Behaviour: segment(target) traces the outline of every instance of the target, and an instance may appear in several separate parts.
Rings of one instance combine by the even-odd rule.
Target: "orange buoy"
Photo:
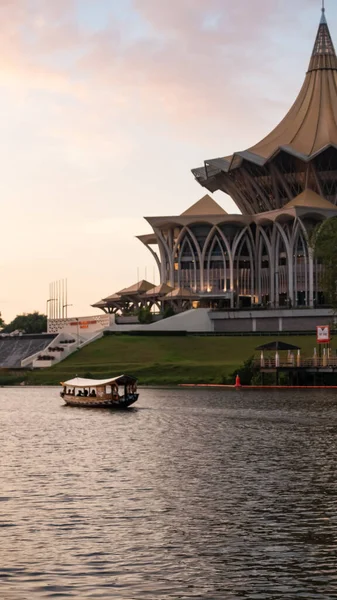
[[[238,375],[237,374],[235,382],[235,386],[236,388],[240,388],[241,386],[240,376]]]

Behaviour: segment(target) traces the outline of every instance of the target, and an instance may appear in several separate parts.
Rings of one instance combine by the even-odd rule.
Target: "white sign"
[[[330,341],[330,326],[326,325],[328,326],[317,326],[316,331],[317,329],[317,342],[320,343],[329,343]]]

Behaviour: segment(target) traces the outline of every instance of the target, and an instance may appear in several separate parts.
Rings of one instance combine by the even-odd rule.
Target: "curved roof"
[[[127,375],[122,375],[107,379],[100,379],[102,380],[76,377],[67,381],[61,383],[62,386],[77,387],[81,388],[86,387],[98,387],[116,383],[119,385],[123,385],[127,383],[132,383],[137,382],[137,378]]]
[[[318,152],[325,147],[332,144],[337,146],[337,58],[323,9],[322,16],[314,46],[307,74],[300,92],[295,102],[285,117],[275,129],[259,143],[248,149],[248,152],[255,154],[265,159],[269,158],[278,148],[289,147],[295,152],[308,157]]]
[[[320,24],[308,71],[301,90],[295,102],[284,119],[269,135],[256,145],[250,148],[249,152],[256,154],[266,159],[279,148],[289,146],[298,153],[309,157],[329,145],[337,145],[337,58],[325,18]]]
[[[278,152],[282,150],[306,161],[329,146],[337,146],[337,57],[325,16],[325,10],[322,8],[322,15],[307,73],[301,89],[294,103],[287,114],[271,133],[259,142],[245,151],[237,152],[230,156],[205,161],[205,167],[191,170],[199,182],[207,179],[220,171],[227,172],[240,166],[243,160],[262,166]]]

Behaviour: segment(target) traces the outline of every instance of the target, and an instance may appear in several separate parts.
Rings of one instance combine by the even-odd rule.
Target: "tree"
[[[147,307],[140,307],[138,313],[138,318],[140,323],[143,324],[148,324],[152,323],[153,318],[151,310]]]
[[[10,333],[16,331],[21,331],[27,334],[42,333],[47,331],[47,317],[39,312],[34,312],[27,314],[17,315],[13,321],[4,327],[3,333]]]
[[[2,329],[5,325],[5,323],[3,319],[2,320],[1,311],[0,313],[0,329]]]
[[[332,217],[317,225],[312,232],[309,241],[311,247],[315,258],[323,265],[323,272],[320,281],[320,285],[327,303],[331,305],[336,312],[337,308],[337,217]]]

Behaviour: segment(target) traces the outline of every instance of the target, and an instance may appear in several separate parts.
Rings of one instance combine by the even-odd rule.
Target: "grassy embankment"
[[[256,346],[276,339],[271,337],[210,337],[204,336],[166,337],[130,336],[107,336],[77,352],[61,363],[49,369],[21,374],[20,378],[30,384],[44,385],[55,384],[78,375],[99,378],[107,377],[125,372],[137,376],[140,384],[217,383],[222,383],[249,358],[253,355]],[[312,356],[315,343],[315,336],[287,336],[278,338],[301,347],[303,355]]]

